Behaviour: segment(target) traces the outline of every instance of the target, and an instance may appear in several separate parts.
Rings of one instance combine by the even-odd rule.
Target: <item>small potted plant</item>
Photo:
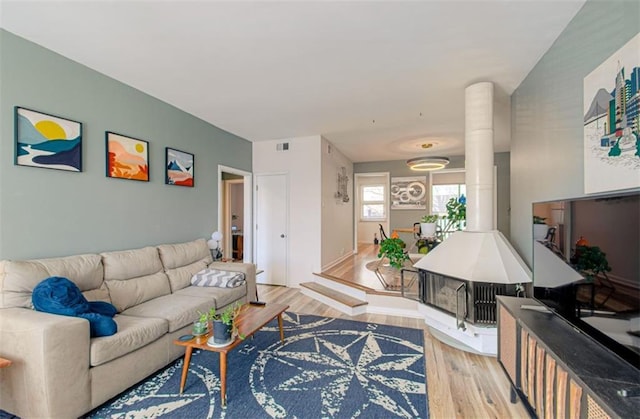
[[[437,222],[440,217],[437,215],[432,214],[428,214],[421,218],[420,229],[421,237],[425,238],[434,237],[436,234]]]
[[[546,236],[549,228],[545,221],[547,217],[542,217],[533,215],[533,236],[534,240],[543,240]]]
[[[235,324],[235,320],[242,310],[242,306],[238,303],[228,307],[223,311],[219,313],[215,313],[215,308],[211,308],[209,312],[209,316],[213,321],[213,333],[210,339],[214,345],[223,345],[232,341],[237,335],[240,339],[244,339],[243,335],[239,333],[237,325]]]
[[[208,322],[209,318],[208,313],[203,313],[198,311],[199,316],[198,320],[194,321],[192,328],[192,334],[195,336],[200,336],[206,334],[208,330]]]

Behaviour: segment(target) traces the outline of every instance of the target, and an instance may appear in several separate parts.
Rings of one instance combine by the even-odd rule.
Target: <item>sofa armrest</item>
[[[241,272],[245,273],[245,278],[247,285],[247,301],[254,301],[257,299],[256,276],[256,266],[252,263],[239,263],[217,262],[212,262],[209,267],[221,270]]]
[[[11,366],[0,371],[0,403],[3,409],[23,417],[77,417],[91,409],[90,377],[89,373],[90,337],[89,323],[86,319],[44,313],[24,308],[0,309],[0,356],[13,362]]]

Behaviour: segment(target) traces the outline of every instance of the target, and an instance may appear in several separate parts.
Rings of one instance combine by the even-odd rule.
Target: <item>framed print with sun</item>
[[[17,106],[15,106],[15,157],[14,161],[16,165],[37,167],[78,172],[82,172],[82,123]]]
[[[114,178],[128,179],[149,182],[149,163],[148,142],[112,132],[107,131],[105,136],[106,146],[106,176]]]
[[[185,186],[190,187],[194,187],[194,156],[193,154],[166,147],[165,183],[169,185]]]

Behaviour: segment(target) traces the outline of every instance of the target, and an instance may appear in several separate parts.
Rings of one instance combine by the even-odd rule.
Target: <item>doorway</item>
[[[218,197],[218,230],[223,234],[222,245],[224,258],[247,262],[252,262],[252,206],[252,178],[251,173],[229,167],[218,165],[219,188]]]
[[[262,174],[256,176],[256,207],[255,211],[256,217],[256,235],[255,258],[258,269],[264,271],[257,279],[257,283],[286,286],[288,282],[288,192],[288,174]]]

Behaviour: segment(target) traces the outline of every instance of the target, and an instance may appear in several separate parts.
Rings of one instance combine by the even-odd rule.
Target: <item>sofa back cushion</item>
[[[160,296],[170,294],[170,288],[168,279],[164,272],[156,247],[147,247],[139,249],[101,253],[104,270],[104,277],[112,302],[120,312],[128,308]]]
[[[201,270],[206,268],[208,264],[212,262],[211,254],[206,242],[203,238],[193,241],[184,243],[163,245],[158,246],[159,255],[169,280],[172,293],[191,285],[190,281],[193,275]]]
[[[93,301],[100,300],[110,302],[109,294],[103,283],[103,267],[100,255],[94,254],[85,254],[66,257],[17,261],[4,260],[0,262],[0,308],[21,307],[32,308],[32,291],[41,281],[49,277],[56,276],[67,278],[76,284],[88,300]]]

